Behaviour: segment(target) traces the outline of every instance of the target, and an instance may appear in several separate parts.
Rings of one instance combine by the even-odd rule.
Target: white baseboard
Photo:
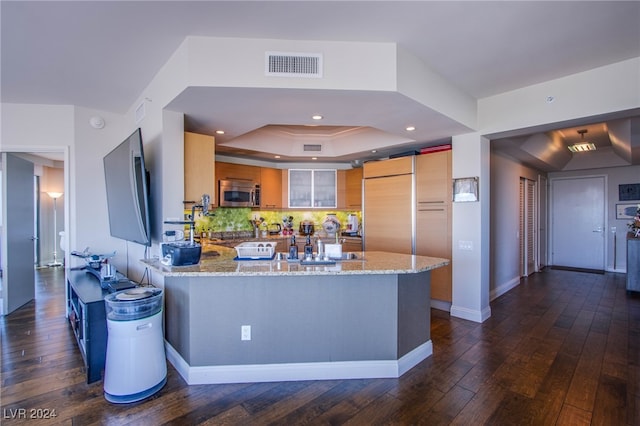
[[[492,301],[504,294],[515,287],[520,284],[520,277],[514,277],[514,278],[490,291],[490,301]]]
[[[431,339],[416,348],[398,360],[323,362],[276,364],[250,365],[234,365],[191,367],[170,344],[165,341],[167,357],[169,361],[189,385],[204,384],[245,383],[286,381],[319,380],[378,378],[397,378],[434,353]]]
[[[484,322],[487,319],[491,316],[491,310],[489,306],[488,306],[481,311],[460,307],[452,305],[450,314],[451,316],[480,323]]]

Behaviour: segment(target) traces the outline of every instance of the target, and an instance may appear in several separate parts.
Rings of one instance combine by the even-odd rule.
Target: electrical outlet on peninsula
[[[242,325],[241,328],[241,340],[244,341],[250,341],[251,339],[251,326],[249,325]]]

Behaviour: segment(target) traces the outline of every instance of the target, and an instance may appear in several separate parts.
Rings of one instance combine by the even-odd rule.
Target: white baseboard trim
[[[250,365],[234,365],[191,367],[170,344],[165,341],[167,357],[169,361],[189,385],[204,384],[248,383],[263,382],[315,380],[353,379],[374,378],[397,378],[434,353],[431,339],[416,348],[398,360],[323,362]]]
[[[432,308],[448,312],[450,312],[451,308],[451,302],[443,301],[435,299],[431,299],[431,308]]]
[[[452,305],[450,314],[455,317],[480,323],[484,322],[487,319],[491,316],[491,310],[489,306],[488,306],[481,311],[473,310],[466,308],[455,306]]]
[[[520,277],[514,277],[514,278],[490,291],[490,301],[492,301],[504,294],[515,287],[520,284]]]

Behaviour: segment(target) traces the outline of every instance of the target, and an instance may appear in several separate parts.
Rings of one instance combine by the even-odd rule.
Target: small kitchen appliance
[[[359,231],[359,223],[358,216],[355,214],[349,214],[347,218],[346,228],[342,233],[342,235],[349,236],[357,236]]]
[[[219,207],[260,207],[260,186],[254,182],[239,180],[221,180],[219,182]]]
[[[299,229],[299,234],[305,236],[314,234],[314,227],[315,229],[313,222],[312,222],[308,220],[304,220],[300,222]]]
[[[347,220],[347,231],[353,232],[357,232],[359,228],[359,223],[358,218],[356,214],[349,214]]]
[[[188,241],[175,241],[177,242],[163,243],[162,246],[162,258],[161,263],[168,266],[185,266],[198,264],[201,256],[201,245],[197,243],[192,243]]]
[[[282,230],[282,226],[278,223],[273,223],[268,226],[268,231],[269,235],[278,235],[280,234]]]

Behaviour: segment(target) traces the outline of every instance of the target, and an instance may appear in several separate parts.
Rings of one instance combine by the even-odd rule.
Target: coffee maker
[[[359,230],[359,220],[357,215],[355,214],[349,214],[347,218],[346,228],[344,233],[346,234],[353,235],[357,235]]]

